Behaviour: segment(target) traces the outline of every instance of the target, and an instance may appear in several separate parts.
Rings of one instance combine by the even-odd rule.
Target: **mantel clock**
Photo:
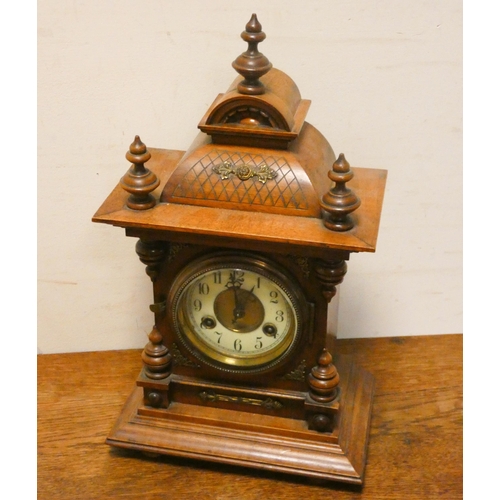
[[[273,67],[257,46],[266,37],[256,16],[252,16],[241,36],[249,48],[232,62],[238,76],[225,93],[219,94],[200,121],[198,135],[187,152],[147,148],[137,135],[125,156],[132,165],[92,219],[124,228],[127,236],[138,238],[136,250],[153,285],[152,329],[142,355],[142,368],[135,386],[106,442],[114,446],[359,484],[363,483],[374,383],[371,375],[335,353],[335,312],[328,307],[347,271],[346,262],[352,252],[375,252],[386,174],[384,170],[351,168],[343,153],[337,157],[323,135],[305,120],[310,101],[303,99],[291,77]]]

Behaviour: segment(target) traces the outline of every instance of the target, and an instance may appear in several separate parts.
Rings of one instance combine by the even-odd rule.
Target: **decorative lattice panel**
[[[176,199],[205,200],[220,202],[284,208],[282,209],[308,210],[308,203],[297,179],[287,160],[283,156],[279,157],[214,149],[204,156],[189,169],[172,192],[172,197]]]

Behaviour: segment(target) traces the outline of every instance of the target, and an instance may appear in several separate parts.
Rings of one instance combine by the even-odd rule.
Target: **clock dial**
[[[288,283],[280,274],[250,259],[223,261],[216,264],[205,267],[186,278],[182,277],[174,307],[177,329],[182,338],[195,352],[225,365],[243,368],[252,368],[276,361],[284,354],[297,339],[298,333],[298,321],[296,301]]]

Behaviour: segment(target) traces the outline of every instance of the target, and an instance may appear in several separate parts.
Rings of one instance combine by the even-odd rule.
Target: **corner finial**
[[[238,84],[238,91],[243,94],[252,95],[259,95],[265,93],[264,85],[260,82],[259,78],[267,73],[273,66],[264,55],[260,53],[257,47],[266,37],[261,25],[257,18],[255,12],[245,27],[246,31],[242,32],[241,37],[248,45],[247,51],[241,54],[232,64],[233,68],[245,78]]]
[[[312,369],[308,376],[308,382],[310,390],[310,397],[315,401],[326,403],[333,401],[336,397],[338,393],[338,386],[340,378],[336,368],[333,363],[333,359],[328,350],[324,347],[318,359],[318,364],[314,367]]]
[[[354,176],[349,163],[345,158],[344,154],[340,154],[328,174],[329,179],[336,184],[322,197],[320,203],[326,215],[323,221],[325,226],[329,229],[335,231],[346,231],[354,228],[354,222],[349,214],[356,210],[360,205],[360,200],[352,190],[345,186]]]
[[[130,194],[127,203],[128,207],[135,210],[146,210],[155,206],[156,200],[150,193],[157,188],[160,182],[156,175],[143,165],[152,157],[147,149],[146,145],[141,141],[139,136],[136,134],[134,141],[130,146],[126,156],[127,160],[131,162],[132,166],[122,178],[120,182],[122,188]]]

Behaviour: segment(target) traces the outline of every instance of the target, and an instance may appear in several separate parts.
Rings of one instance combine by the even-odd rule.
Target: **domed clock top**
[[[291,141],[298,137],[304,122],[311,101],[302,99],[298,88],[291,78],[281,71],[273,67],[267,58],[258,49],[257,44],[266,38],[254,13],[241,36],[248,44],[248,50],[236,58],[232,65],[241,76],[237,77],[226,92],[217,97],[199,124],[200,129],[210,135],[214,143],[231,144],[245,144],[260,147],[267,146],[271,148],[286,149]]]
[[[162,202],[224,208],[317,218],[321,219],[330,209],[334,217],[343,219],[344,223],[324,224],[332,230],[346,230],[353,226],[349,214],[359,207],[359,199],[352,192],[358,203],[344,206],[345,196],[330,194],[328,200],[321,201],[333,165],[336,159],[334,152],[323,135],[305,120],[311,101],[302,99],[298,88],[289,76],[274,67],[258,49],[257,44],[266,38],[254,13],[241,36],[248,44],[248,49],[233,62],[233,66],[240,74],[225,93],[218,96],[198,125],[202,133],[189,149],[164,187],[161,197]]]

